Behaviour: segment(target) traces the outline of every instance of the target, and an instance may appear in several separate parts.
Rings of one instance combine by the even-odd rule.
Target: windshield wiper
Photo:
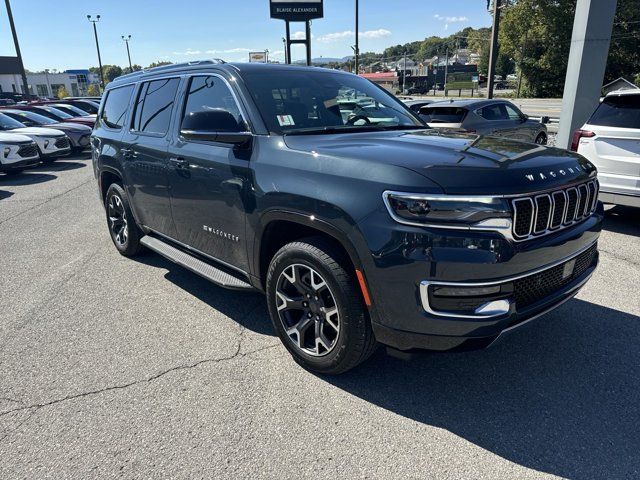
[[[366,132],[394,130],[414,130],[418,129],[422,130],[430,128],[428,126],[412,125],[393,125],[389,126],[375,125],[364,125],[362,126],[330,126],[319,128],[300,129],[287,132],[284,132],[284,135],[303,135],[326,134],[343,133]]]

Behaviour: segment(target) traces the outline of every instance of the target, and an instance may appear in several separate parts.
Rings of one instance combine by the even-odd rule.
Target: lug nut
[[[308,306],[308,302],[303,302],[303,307],[307,307]]]
[[[312,317],[312,313],[310,312],[307,314],[308,318],[311,318]]]

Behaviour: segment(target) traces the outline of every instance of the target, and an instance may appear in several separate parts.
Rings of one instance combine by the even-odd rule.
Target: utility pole
[[[15,47],[18,64],[23,85],[23,93],[28,100],[30,94],[27,80],[19,44],[11,9],[10,2],[9,0],[5,0],[6,8]]]
[[[101,81],[101,88],[104,92],[105,83],[103,70],[98,40],[96,23],[100,21],[100,15],[97,15],[95,21],[91,15],[87,15],[88,21],[92,23],[93,27],[96,45],[98,58],[99,66]]]
[[[445,49],[445,62],[444,83],[444,87],[445,97],[447,93],[447,85],[448,65],[448,44]]]
[[[404,53],[403,70],[403,87],[402,91],[403,95],[405,94],[406,90],[406,75],[407,63],[406,65],[407,59],[407,54],[406,49]]]
[[[487,98],[492,100],[493,96],[494,84],[495,69],[498,51],[498,35],[500,19],[500,14],[501,0],[493,0],[493,23],[491,37],[491,42],[488,77],[487,92]]]
[[[525,30],[525,35],[523,44],[521,52],[520,65],[520,71],[518,72],[518,76],[517,91],[516,98],[520,98],[522,79],[522,66],[524,59],[525,51],[527,43],[528,35],[528,30],[529,29]]]
[[[126,46],[129,64],[130,70],[129,74],[133,72],[131,59],[129,46],[129,42],[131,39],[131,35],[126,36],[126,38],[123,34],[122,39],[126,44]]]
[[[288,64],[289,62],[287,52],[287,42],[285,37],[283,37],[282,40],[283,41],[284,53],[285,58],[284,60],[285,64]]]
[[[354,51],[355,55],[355,72],[357,76],[359,72],[359,0],[355,0],[355,47]]]

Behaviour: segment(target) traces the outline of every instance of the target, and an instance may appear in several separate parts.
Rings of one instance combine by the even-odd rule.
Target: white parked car
[[[640,207],[640,89],[611,92],[606,95],[585,125],[574,133],[571,148],[584,156],[598,168],[598,177],[600,184],[600,200],[606,203]]]
[[[59,130],[55,129],[39,127],[26,127],[19,122],[0,112],[0,130],[26,136],[36,142],[39,152],[41,160],[45,162],[52,161],[60,157],[67,156],[71,151],[71,144],[69,139],[65,133]]]
[[[36,165],[40,163],[38,148],[35,142],[28,136],[11,133],[0,132],[0,172],[13,173],[17,173],[28,167]]]

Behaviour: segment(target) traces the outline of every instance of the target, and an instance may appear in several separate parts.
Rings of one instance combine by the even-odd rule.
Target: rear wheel
[[[141,249],[140,239],[143,235],[136,223],[131,210],[127,195],[123,188],[118,184],[114,183],[109,186],[105,199],[105,207],[108,226],[111,237],[114,244],[120,253],[125,256],[135,256]]]
[[[547,143],[547,135],[544,133],[539,133],[535,140],[535,143],[541,145],[546,145]]]
[[[319,237],[288,244],[281,248],[272,259],[267,276],[267,297],[271,319],[280,338],[295,360],[305,368],[319,373],[336,374],[344,372],[364,361],[375,351],[376,343],[365,307],[352,278],[343,267],[344,262],[341,253],[330,243]]]

